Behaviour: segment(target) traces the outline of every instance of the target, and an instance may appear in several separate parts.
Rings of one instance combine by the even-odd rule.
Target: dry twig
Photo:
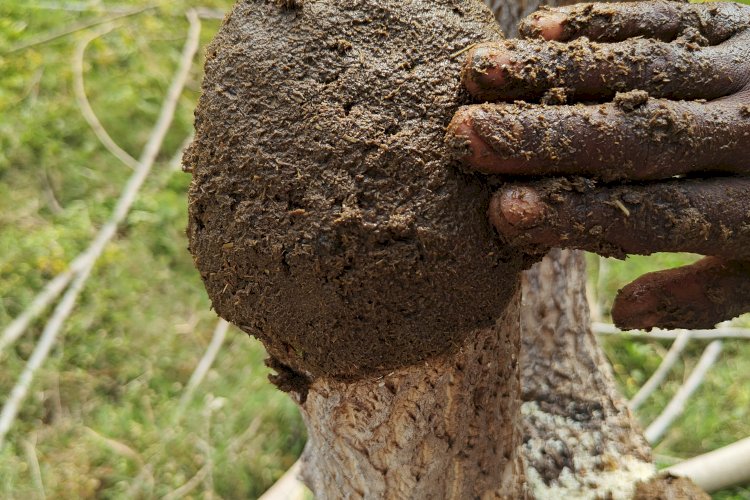
[[[46,499],[46,494],[44,486],[40,467],[36,451],[36,435],[33,442],[26,440],[27,439],[22,440],[22,444],[30,470],[32,475],[33,481],[37,491],[38,497],[43,500]]]
[[[101,123],[91,106],[85,91],[84,78],[84,57],[86,49],[92,41],[110,32],[115,28],[115,24],[108,24],[92,33],[77,44],[74,53],[72,65],[74,80],[74,92],[77,104],[81,113],[99,140],[106,149],[122,162],[133,169],[138,168],[139,162],[128,153],[121,148],[111,137]]]
[[[699,486],[709,493],[745,483],[750,481],[750,437],[706,454],[695,457],[670,467],[665,471],[675,475],[688,477]]]
[[[205,377],[214,361],[224,341],[229,327],[229,323],[222,319],[220,319],[215,329],[211,340],[204,354],[195,369],[180,400],[175,418],[175,424],[179,421],[185,409],[192,399],[195,391]]]
[[[299,459],[276,483],[259,498],[259,500],[301,500],[305,497],[306,487],[299,479],[301,464]]]
[[[49,33],[43,34],[29,41],[14,46],[9,49],[6,54],[13,54],[41,44],[47,43],[72,34],[78,32],[104,24],[117,20],[136,15],[157,8],[157,6],[149,6],[116,14],[102,18],[77,23],[69,27]]]
[[[77,297],[91,272],[93,264],[93,260],[76,278],[66,292],[54,311],[52,316],[46,325],[38,342],[20,376],[7,399],[0,413],[0,450],[3,446],[5,438],[13,423],[23,401],[27,394],[35,373],[46,359],[64,322],[70,314],[75,304]]]
[[[722,349],[722,342],[717,340],[709,344],[702,355],[698,363],[686,381],[679,389],[673,398],[668,404],[661,414],[650,424],[644,433],[644,436],[649,443],[654,443],[659,440],[672,424],[682,413],[687,401],[695,391],[700,386],[706,375],[717,359]]]
[[[6,327],[0,339],[0,353],[8,346],[15,342],[24,332],[32,321],[42,313],[49,305],[53,301],[63,292],[75,275],[79,273],[83,268],[84,260],[83,255],[74,260],[71,264],[68,270],[62,273],[49,282],[22,313]]]
[[[675,341],[657,369],[649,379],[640,389],[638,392],[628,403],[629,408],[633,411],[637,410],[662,383],[667,375],[679,358],[680,355],[690,341],[691,335],[690,331],[685,330],[681,332]]]
[[[182,498],[190,493],[202,483],[210,469],[209,465],[207,464],[200,469],[193,477],[180,487],[164,496],[161,500],[176,500]]]
[[[603,323],[593,323],[592,328],[595,333],[601,335],[618,335],[643,338],[663,340],[676,340],[683,330],[668,330],[654,329],[650,332],[635,330],[624,331],[611,324]],[[750,329],[733,327],[721,327],[721,328],[706,330],[690,330],[694,340],[736,339],[750,339]]]

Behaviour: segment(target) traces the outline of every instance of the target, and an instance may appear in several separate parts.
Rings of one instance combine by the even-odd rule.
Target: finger
[[[727,177],[708,179],[684,179],[640,185],[597,186],[594,181],[582,179],[551,179],[523,185],[510,185],[497,192],[490,203],[489,216],[492,223],[507,241],[531,253],[537,253],[552,247],[561,247],[583,249],[607,256],[623,258],[628,254],[646,255],[657,252],[689,252],[726,258],[750,260],[750,178]]]
[[[448,140],[453,146],[454,155],[465,163],[468,169],[490,174],[531,175],[578,174],[607,180],[628,179],[659,179],[692,172],[719,171],[738,173],[750,173],[750,107],[738,100],[727,100],[713,103],[679,102],[651,99],[642,91],[619,94],[613,103],[594,105],[557,106],[496,104],[475,105],[461,108],[448,128]]]
[[[612,315],[615,324],[621,329],[684,328],[696,329],[713,327],[716,323],[731,319],[750,310],[750,261],[733,261],[709,257],[689,266],[646,274],[619,291],[613,306]]]
[[[582,37],[601,42],[615,42],[637,37],[652,38],[670,42],[683,35],[692,33],[704,38],[708,44],[717,45],[750,26],[750,15],[747,8],[736,3],[720,2],[705,4],[680,3],[671,1],[575,4],[571,6],[540,10],[521,22],[519,29],[522,36],[550,40],[567,41]]]
[[[543,100],[555,104],[577,101],[608,100],[617,93],[636,89],[646,91],[652,96],[679,100],[714,99],[735,93],[745,87],[750,76],[738,62],[750,59],[750,37],[745,37],[747,43],[742,43],[703,48],[644,39],[637,39],[611,44],[592,43],[584,40],[569,43],[512,40],[483,44],[471,50],[462,74],[464,85],[477,100],[486,101]],[[554,100],[564,90],[564,99]]]

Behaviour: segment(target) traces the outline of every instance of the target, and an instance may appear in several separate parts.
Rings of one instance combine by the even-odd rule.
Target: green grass
[[[192,128],[192,113],[199,91],[201,61],[197,61],[158,162],[131,214],[100,260],[60,341],[35,381],[12,432],[10,442],[0,454],[0,499],[37,496],[27,449],[35,449],[47,498],[158,498],[184,484],[210,461],[213,473],[192,494],[200,496],[210,489],[223,498],[253,498],[267,489],[295,460],[304,444],[304,427],[292,402],[267,382],[263,346],[232,329],[219,357],[179,424],[172,423],[183,388],[209,342],[216,319],[185,246],[187,174],[170,169],[169,161]],[[82,118],[73,99],[71,63],[74,45],[85,33],[78,33],[13,54],[0,56],[0,244],[0,325],[5,325],[25,308],[35,293],[89,243],[96,229],[106,220],[130,171],[102,148]],[[186,2],[163,2],[162,8],[124,20],[114,32],[92,43],[86,55],[86,87],[92,105],[113,138],[133,156],[139,156],[176,67],[188,25],[181,13],[191,4]],[[105,14],[97,11],[78,13],[27,8],[25,0],[16,0],[0,5],[0,55],[19,42]],[[0,356],[0,404],[5,398],[34,346],[43,325],[41,320],[15,345]],[[218,27],[218,21],[203,21],[202,44],[206,44]],[[226,9],[228,1],[203,2],[199,4]]]
[[[32,455],[38,460],[47,498],[157,498],[179,487],[211,463],[211,472],[192,493],[196,498],[214,493],[224,498],[256,498],[295,461],[304,443],[304,428],[294,405],[268,383],[262,346],[233,329],[216,362],[180,422],[174,423],[177,404],[191,373],[209,342],[216,319],[185,246],[187,175],[170,169],[170,160],[192,128],[192,111],[199,93],[201,60],[196,62],[189,85],[181,97],[179,110],[156,166],[131,214],[100,260],[61,339],[37,377],[0,458],[0,498],[37,498]],[[2,0],[0,8],[0,326],[20,314],[37,291],[84,249],[109,214],[130,170],[104,150],[82,118],[72,94],[71,56],[83,31],[9,55],[7,51],[18,44],[101,15],[111,2],[92,3],[100,10],[73,12],[29,8],[26,0]],[[123,20],[115,31],[91,44],[86,57],[86,87],[93,106],[113,138],[132,155],[139,156],[178,61],[188,22],[179,14],[193,3],[187,0],[163,1],[158,9]],[[688,457],[750,435],[750,342],[727,342],[720,362],[656,452],[662,456]],[[605,343],[624,393],[632,395],[658,364],[666,343],[609,338]],[[598,288],[604,319],[616,289],[643,272],[689,261],[689,256],[664,255],[607,262],[605,274],[592,273],[592,285]],[[24,338],[0,356],[0,405],[13,386],[44,325],[39,320]],[[696,340],[665,386],[638,415],[646,422],[658,415],[706,344]],[[202,43],[206,45],[219,25],[216,21],[203,21]],[[197,5],[227,9],[229,0],[201,0]],[[750,490],[738,489],[715,498],[750,498]],[[117,1],[116,5],[147,5],[145,0]]]

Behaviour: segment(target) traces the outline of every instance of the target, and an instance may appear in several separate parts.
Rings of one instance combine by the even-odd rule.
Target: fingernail
[[[530,20],[526,22],[522,30],[523,34],[528,37],[542,38],[548,41],[562,41],[564,34],[564,23],[568,17],[564,14],[559,12],[549,11],[545,12],[540,12],[533,15]]]
[[[511,63],[510,52],[495,45],[482,45],[475,48],[470,51],[468,63],[464,75],[464,84],[467,89],[472,95],[479,96],[486,90],[497,89],[502,87],[505,83],[507,79],[507,69]]]
[[[545,205],[538,193],[535,189],[523,186],[517,186],[504,190],[495,195],[490,203],[489,216],[492,223],[501,234],[510,237],[516,236],[528,229],[538,226],[543,222],[545,215]]]
[[[446,141],[449,147],[452,151],[455,159],[461,161],[467,166],[476,168],[481,170],[484,167],[491,161],[492,156],[490,148],[484,140],[474,129],[474,119],[472,113],[471,108],[463,108],[457,112],[449,126]]]

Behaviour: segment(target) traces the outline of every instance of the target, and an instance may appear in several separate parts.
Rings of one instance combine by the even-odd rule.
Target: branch
[[[35,487],[37,491],[38,498],[42,500],[46,500],[46,495],[42,475],[36,451],[36,436],[33,443],[27,440],[22,440],[22,445],[25,452]]]
[[[644,432],[644,436],[649,443],[653,443],[659,440],[674,421],[677,418],[681,415],[684,410],[685,404],[690,397],[701,384],[707,373],[713,365],[718,357],[722,349],[722,342],[716,339],[705,349],[698,363],[687,380],[679,389],[673,398],[668,404],[660,416],[655,419]]]
[[[178,100],[186,83],[192,62],[199,45],[200,22],[194,11],[188,11],[187,16],[190,22],[190,27],[180,63],[163,104],[159,118],[145,147],[138,167],[126,184],[110,219],[101,229],[88,249],[75,259],[74,263],[80,262],[81,269],[64,295],[44,329],[39,341],[4,406],[0,415],[0,449],[26,395],[36,372],[46,358],[65,321],[70,314],[81,291],[95,263],[108,243],[116,233],[118,227],[127,215],[153,165],[174,116]]]
[[[105,8],[82,2],[38,2],[23,6],[30,9],[45,10],[54,10],[70,12],[95,12],[111,14],[118,14],[131,12],[132,9],[128,6],[122,5],[110,5]],[[224,11],[215,8],[205,7],[193,7],[200,19],[222,20],[224,17]]]
[[[118,13],[129,12],[131,9],[125,6],[109,6],[104,10],[89,3],[81,2],[72,2],[68,1],[64,2],[42,2],[29,3],[23,7],[30,9],[43,10],[56,10],[70,12],[95,12]]]
[[[185,409],[192,399],[195,391],[202,381],[213,363],[220,348],[223,343],[230,324],[221,318],[218,323],[214,331],[212,339],[188,382],[187,387],[180,400],[175,418],[175,424],[179,421]]]
[[[303,500],[307,488],[299,479],[301,464],[299,459],[274,485],[261,496],[258,500]]]
[[[655,329],[650,332],[638,330],[623,331],[611,324],[603,323],[593,323],[592,328],[595,333],[601,335],[620,335],[625,336],[664,340],[674,340],[678,338],[683,330],[667,330]],[[704,330],[691,330],[692,338],[696,340],[710,340],[730,338],[733,339],[750,339],[750,329],[733,327],[721,327],[723,328]]]
[[[93,40],[110,32],[115,26],[111,24],[94,32],[78,43],[74,53],[72,67],[74,79],[74,92],[77,104],[83,116],[103,146],[122,162],[133,169],[138,168],[138,161],[116,144],[101,123],[91,106],[86,94],[84,82],[83,67],[84,55],[87,47]]]
[[[75,275],[79,273],[82,269],[83,259],[76,259],[71,263],[70,268],[50,281],[21,314],[7,326],[0,338],[0,354],[8,346],[15,342],[24,332],[32,321],[48,307],[50,303],[62,293]]]
[[[694,458],[690,459],[668,468],[666,472],[679,476],[684,476],[689,478],[703,489],[709,493],[745,483],[750,481],[750,438],[746,438],[733,444]]]
[[[126,12],[114,14],[103,18],[77,23],[65,29],[43,34],[29,41],[11,47],[4,55],[10,55],[25,50],[34,46],[50,42],[55,40],[72,34],[84,30],[120,19],[136,15],[158,7],[153,5],[138,9],[130,10]]]
[[[75,304],[77,297],[82,289],[93,267],[92,261],[75,279],[55,309],[52,316],[46,325],[38,342],[16,384],[13,388],[0,413],[0,450],[2,450],[6,436],[12,425],[31,384],[35,373],[46,359],[64,322],[70,314]]]
[[[679,335],[657,369],[649,379],[640,389],[638,392],[628,403],[629,408],[633,411],[637,410],[645,401],[662,383],[667,375],[679,358],[680,355],[688,344],[691,338],[691,332],[686,330],[679,333]]]
[[[183,167],[182,160],[185,151],[189,146],[192,142],[194,138],[194,134],[190,133],[185,139],[173,156],[169,162],[169,171],[174,172],[181,171]]]
[[[203,19],[210,20],[223,20],[225,17],[225,12],[219,9],[215,9],[207,7],[196,7],[195,10],[198,16]]]
[[[209,466],[205,465],[189,480],[179,488],[169,493],[162,498],[162,500],[177,500],[187,495],[199,486],[209,472]]]

